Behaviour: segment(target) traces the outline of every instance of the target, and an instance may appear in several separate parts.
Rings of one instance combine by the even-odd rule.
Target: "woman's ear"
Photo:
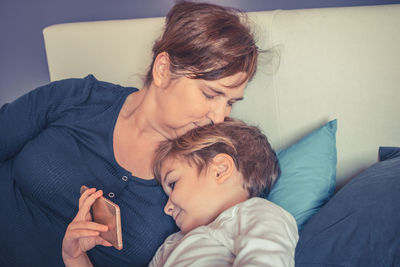
[[[170,60],[169,55],[167,52],[163,52],[159,54],[155,58],[152,71],[153,77],[153,83],[158,87],[163,87],[169,84],[170,80]]]
[[[219,184],[223,183],[224,182],[231,177],[236,168],[235,164],[232,158],[232,157],[227,154],[223,153],[220,153],[215,156],[212,161],[212,175],[214,175],[215,181]]]

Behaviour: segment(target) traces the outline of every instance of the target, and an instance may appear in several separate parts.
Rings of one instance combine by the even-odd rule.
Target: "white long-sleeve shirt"
[[[170,235],[158,250],[149,266],[153,267],[160,266],[262,266],[294,266],[294,257],[295,249],[298,239],[298,230],[294,218],[282,208],[267,200],[260,198],[251,198],[228,209],[219,215],[212,223],[197,228],[184,235],[180,232]]]

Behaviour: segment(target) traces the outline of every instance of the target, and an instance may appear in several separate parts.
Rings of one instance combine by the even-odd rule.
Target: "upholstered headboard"
[[[246,89],[245,100],[234,107],[233,116],[241,118],[250,123],[259,125],[268,136],[275,149],[281,149],[294,142],[313,129],[334,118],[338,119],[337,145],[338,159],[337,180],[340,185],[357,173],[377,160],[377,150],[379,146],[400,146],[400,124],[398,119],[400,111],[400,5],[292,10],[282,10],[248,13],[254,24],[259,46],[264,49],[274,48],[277,56],[273,57],[273,66],[269,63],[267,54],[261,57],[257,75]],[[164,18],[137,19],[72,23],[49,26],[43,30],[51,80],[57,80],[72,77],[83,77],[90,73],[98,79],[141,88],[142,78],[150,62],[152,44],[161,32]]]

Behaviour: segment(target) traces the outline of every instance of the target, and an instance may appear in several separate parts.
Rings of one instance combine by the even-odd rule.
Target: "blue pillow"
[[[395,157],[400,157],[400,147],[389,147],[381,146],[383,147],[379,147],[378,155],[379,157],[379,161],[383,161],[388,159],[397,158]]]
[[[296,248],[295,259],[296,267],[327,266],[400,266],[400,193],[400,154],[395,155],[399,148],[381,148],[378,154],[390,152],[391,156],[371,166],[353,178],[333,196],[331,200],[307,223],[301,232]]]
[[[336,143],[337,120],[333,120],[304,137],[296,143],[277,153],[278,158],[281,170],[281,174],[275,185],[272,188],[267,199],[283,208],[293,215],[300,231],[304,225],[333,195],[336,183],[336,166],[337,162]]]

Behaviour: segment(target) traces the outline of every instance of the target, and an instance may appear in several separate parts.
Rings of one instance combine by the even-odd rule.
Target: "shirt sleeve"
[[[293,217],[286,211],[274,204],[264,199],[258,198],[254,198],[247,201],[237,209],[238,213],[236,217],[238,230],[238,234],[234,240],[233,253],[236,257],[233,266],[294,266],[294,257],[295,249],[298,239],[298,231],[296,223]]]
[[[3,105],[0,110],[0,162],[3,162],[15,156],[23,147],[27,142],[35,137],[53,121],[58,117],[62,115],[65,111],[84,99],[88,93],[88,87],[90,87],[94,78],[92,75],[84,79],[71,79],[54,82],[40,87],[20,97],[14,101]]]

